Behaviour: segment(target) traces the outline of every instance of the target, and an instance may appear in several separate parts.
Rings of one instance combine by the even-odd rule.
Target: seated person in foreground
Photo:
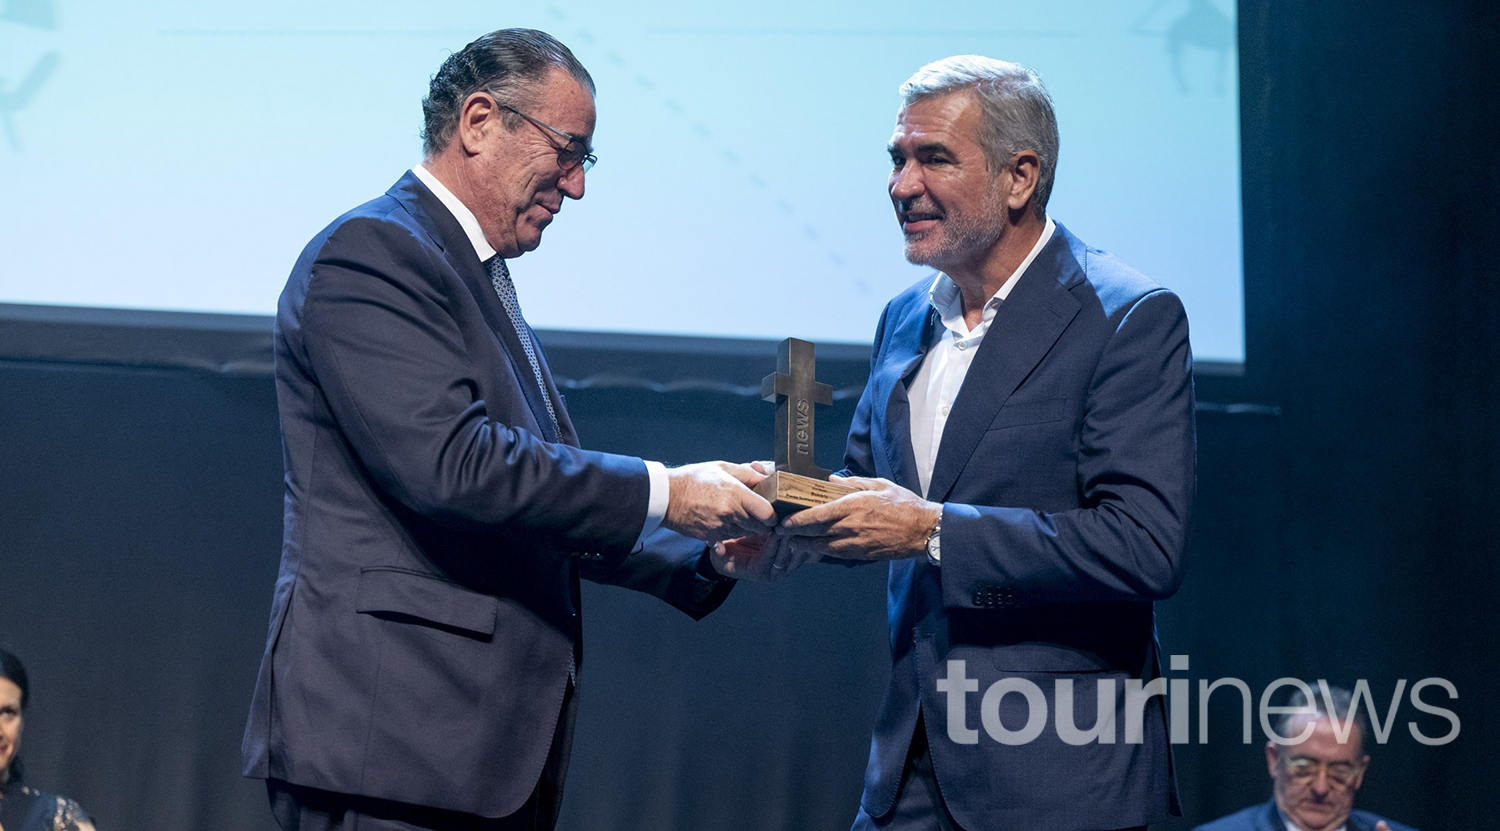
[[[94,831],[92,821],[74,801],[39,790],[23,783],[18,755],[22,730],[22,718],[29,690],[25,668],[14,655],[0,649],[0,831]]]
[[[1351,709],[1351,692],[1338,687],[1329,687],[1327,700],[1319,700],[1318,687],[1311,684],[1315,701],[1311,702],[1298,689],[1286,706],[1308,708],[1306,712],[1295,712],[1280,716],[1274,724],[1276,735],[1290,740],[1305,735],[1300,743],[1283,745],[1268,740],[1264,750],[1273,786],[1273,800],[1196,827],[1193,831],[1415,831],[1411,827],[1381,818],[1367,811],[1353,810],[1354,796],[1360,787],[1371,757],[1364,753],[1363,740],[1370,730],[1363,711],[1355,711],[1355,722],[1343,743],[1339,741],[1328,712],[1330,708],[1340,724],[1346,723]]]

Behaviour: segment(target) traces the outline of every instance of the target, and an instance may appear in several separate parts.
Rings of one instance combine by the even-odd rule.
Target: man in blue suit
[[[967,55],[931,63],[906,82],[892,140],[889,190],[910,261],[939,269],[889,302],[877,327],[870,377],[850,432],[844,472],[859,492],[787,518],[768,550],[782,567],[819,557],[890,561],[889,614],[893,672],[875,730],[856,829],[1121,829],[1179,814],[1162,693],[1152,602],[1173,595],[1181,581],[1194,483],[1194,406],[1187,321],[1178,298],[1111,255],[1088,247],[1045,213],[1059,147],[1051,100],[1034,72],[1011,63]]]
[[[276,375],[286,469],[284,541],[267,642],[243,745],[244,773],[267,780],[274,815],[284,829],[546,829],[554,826],[572,733],[580,647],[579,576],[655,594],[697,619],[719,606],[732,584],[715,569],[732,567],[702,542],[764,532],[774,516],[770,505],[747,488],[764,477],[748,467],[713,463],[668,469],[640,459],[582,450],[535,336],[523,319],[505,261],[535,248],[565,198],[582,198],[595,120],[593,80],[566,47],[541,31],[503,30],[484,36],[449,58],[434,77],[424,106],[426,159],[380,197],[339,218],[306,246],[281,297],[276,323]]]
[[[1349,690],[1330,686],[1321,702],[1297,689],[1274,725],[1276,738],[1266,743],[1265,756],[1273,787],[1273,800],[1196,827],[1193,831],[1416,831],[1409,827],[1352,807],[1370,762],[1362,741],[1371,729],[1365,714],[1355,707]]]

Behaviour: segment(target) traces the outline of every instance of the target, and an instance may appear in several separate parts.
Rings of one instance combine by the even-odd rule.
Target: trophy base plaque
[[[857,488],[778,470],[752,489],[772,504],[779,519],[803,509],[817,506],[854,492]]]

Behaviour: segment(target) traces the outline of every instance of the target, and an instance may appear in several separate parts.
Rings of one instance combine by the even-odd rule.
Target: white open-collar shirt
[[[942,326],[935,329],[925,357],[908,390],[910,408],[911,442],[917,464],[922,496],[926,496],[949,414],[976,354],[1001,304],[1054,234],[1055,224],[1049,215],[1039,238],[1026,257],[985,304],[981,321],[972,330],[966,324],[961,291],[951,278],[941,273],[935,278],[929,291],[931,305],[940,315]]]

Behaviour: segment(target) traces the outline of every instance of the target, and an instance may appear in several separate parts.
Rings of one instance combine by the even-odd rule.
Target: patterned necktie
[[[553,441],[560,441],[562,435],[556,413],[544,380],[528,326],[522,317],[516,291],[504,259],[497,254],[485,262],[494,288],[517,334],[534,375],[553,430]]]

